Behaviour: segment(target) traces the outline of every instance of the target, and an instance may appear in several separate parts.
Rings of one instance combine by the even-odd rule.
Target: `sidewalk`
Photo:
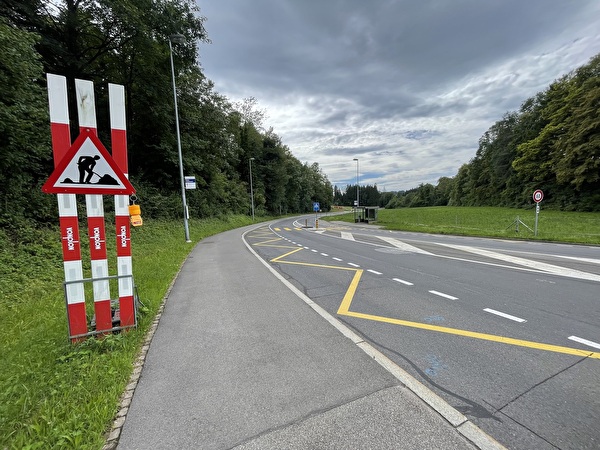
[[[144,366],[117,443],[120,450],[139,449],[448,449],[502,448],[453,409],[336,320],[319,314],[327,314],[300,293],[292,290],[257,259],[242,241],[242,233],[255,226],[220,234],[201,241],[191,253],[170,293],[146,357]]]

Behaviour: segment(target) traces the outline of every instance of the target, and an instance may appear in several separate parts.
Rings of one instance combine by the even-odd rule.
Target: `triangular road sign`
[[[135,190],[96,135],[92,129],[83,129],[80,134],[41,189],[44,193],[97,194],[120,194],[125,195],[135,193]]]

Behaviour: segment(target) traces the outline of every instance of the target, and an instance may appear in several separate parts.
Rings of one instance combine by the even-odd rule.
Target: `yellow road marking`
[[[337,314],[374,321],[415,328],[462,336],[472,338],[496,342],[506,344],[530,348],[591,358],[596,359],[600,359],[600,353],[573,348],[553,345],[511,338],[459,329],[450,328],[416,322],[402,320],[379,316],[349,311],[350,302],[345,306],[343,301]],[[347,307],[342,308],[342,305]]]
[[[361,277],[363,273],[363,269],[352,269],[357,271],[352,280],[348,289],[341,303],[337,313],[342,315],[341,311],[347,313],[349,309],[351,303],[353,299]]]
[[[303,247],[295,247],[273,246],[271,247],[291,248],[295,249],[271,260],[269,262],[318,268],[352,271],[356,272],[348,288],[338,309],[337,314],[340,315],[396,325],[455,335],[494,342],[552,352],[566,354],[595,359],[600,359],[600,352],[594,352],[573,348],[541,343],[511,338],[502,336],[483,333],[428,324],[350,311],[350,308],[363,273],[362,269],[339,266],[335,266],[300,262],[294,261],[283,261],[283,259],[304,249]],[[274,242],[282,239],[274,239],[264,242]],[[265,243],[253,244],[259,247]]]
[[[303,248],[302,247],[298,247],[294,249],[296,250],[291,251],[280,256],[276,258],[271,260],[270,262],[279,262],[280,259],[297,252],[298,251],[303,250]]]

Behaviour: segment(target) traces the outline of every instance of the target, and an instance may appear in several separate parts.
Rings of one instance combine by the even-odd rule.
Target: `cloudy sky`
[[[215,83],[216,91],[236,102],[253,96],[267,115],[263,125],[271,127],[301,162],[317,162],[332,183],[342,189],[356,182],[356,161],[358,157],[360,184],[376,184],[381,192],[415,188],[421,183],[436,183],[441,176],[455,176],[460,166],[474,157],[480,136],[508,111],[517,110],[523,101],[546,88],[551,82],[583,64],[600,51],[600,1],[594,0],[198,0],[211,44],[200,44],[200,59],[205,75]]]

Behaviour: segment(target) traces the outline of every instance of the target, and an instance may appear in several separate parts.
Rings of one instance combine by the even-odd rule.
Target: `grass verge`
[[[537,236],[534,235],[535,225],[535,210],[522,210],[507,208],[483,207],[430,207],[426,208],[383,209],[378,211],[378,219],[375,223],[391,230],[409,231],[444,234],[553,241],[600,245],[600,213],[566,212],[541,209],[538,218]],[[327,217],[326,220],[335,220],[354,222],[353,213]],[[517,230],[516,221],[518,217],[521,222]]]
[[[132,229],[133,274],[144,307],[136,330],[99,339],[89,339],[79,344],[71,344],[68,340],[66,310],[62,284],[64,278],[58,229],[39,230],[21,229],[10,234],[0,229],[0,449],[101,449],[118,407],[119,399],[127,384],[136,356],[166,292],[182,263],[195,244],[203,238],[227,230],[251,224],[251,219],[244,216],[231,216],[222,218],[190,222],[191,243],[185,243],[183,223],[147,220],[142,227]],[[111,227],[107,224],[107,242],[111,272],[114,267],[114,235],[110,235]],[[82,245],[84,276],[89,276],[89,256]],[[83,242],[86,228],[81,226],[81,238]]]

